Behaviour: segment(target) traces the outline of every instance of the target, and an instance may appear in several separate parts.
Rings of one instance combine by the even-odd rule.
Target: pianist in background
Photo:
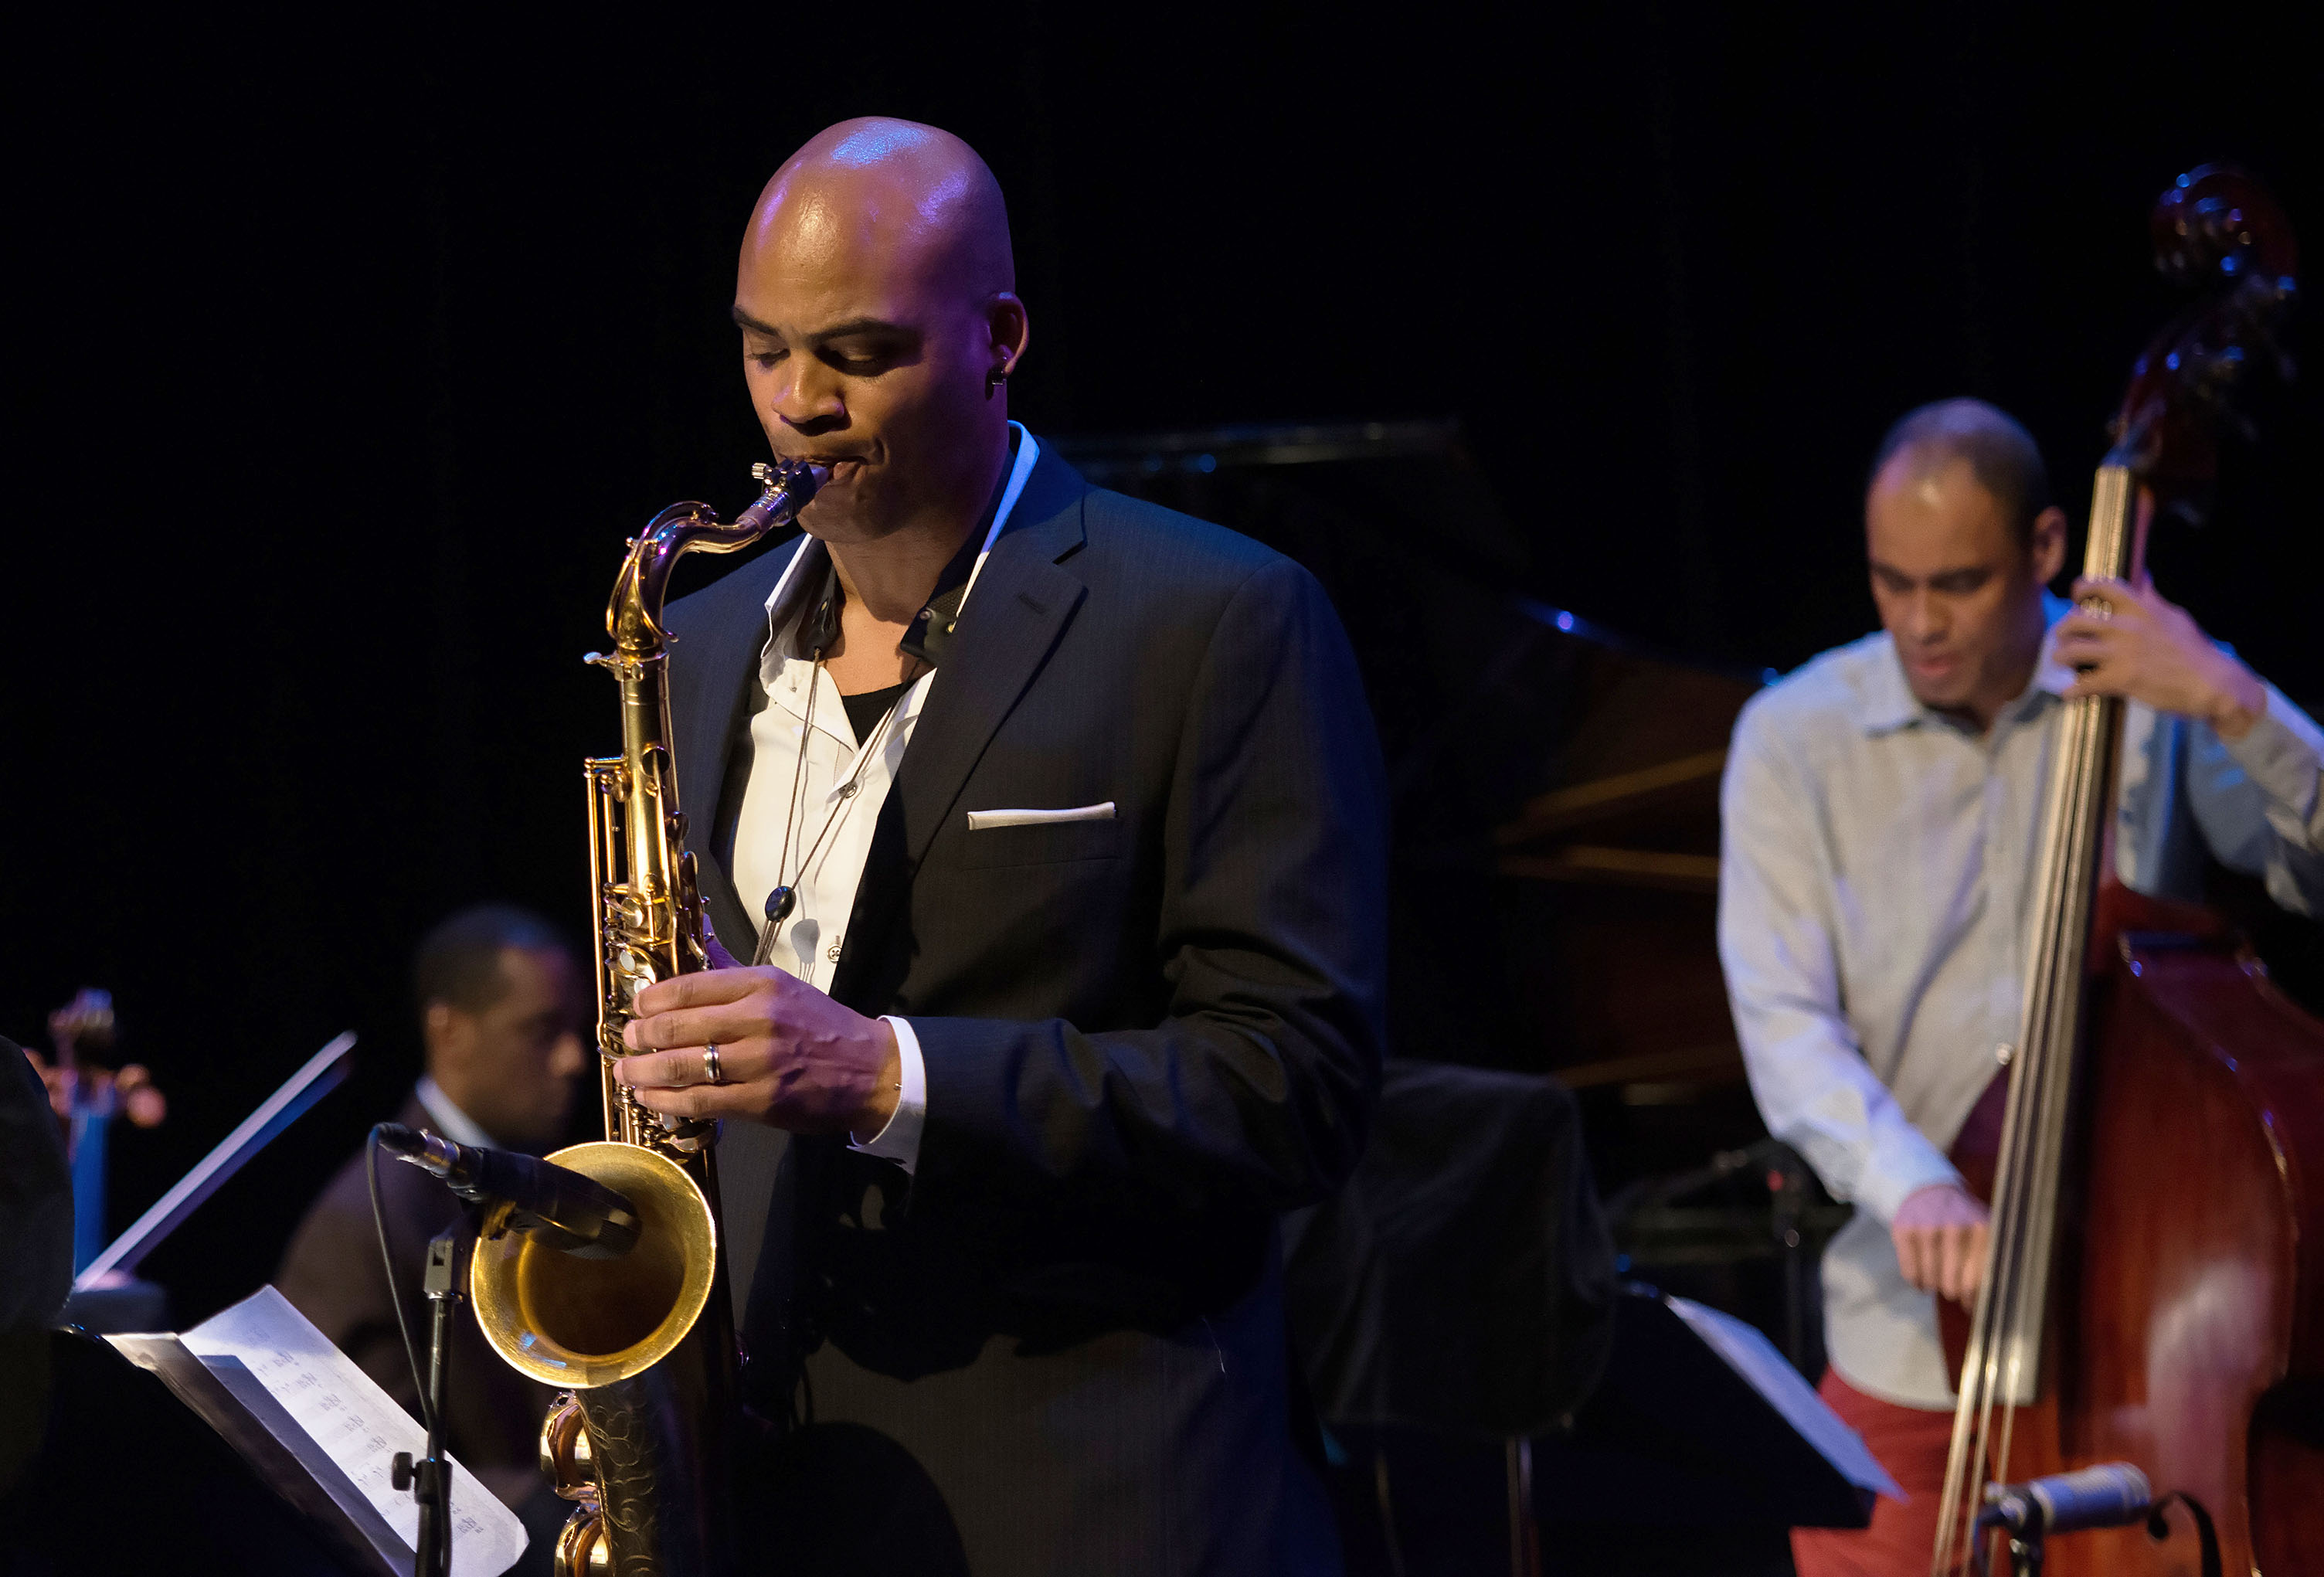
[[[546,923],[512,907],[485,906],[456,914],[426,936],[416,955],[415,984],[425,1048],[425,1071],[393,1120],[463,1143],[539,1153],[563,1141],[586,1053],[581,1030],[588,988],[573,958]],[[341,1168],[296,1231],[276,1281],[285,1296],[416,1417],[419,1393],[403,1348],[374,1223],[364,1157],[360,1151]],[[564,1512],[539,1470],[537,1439],[550,1395],[525,1380],[489,1350],[465,1302],[457,1319],[447,1425],[450,1452],[526,1519],[538,1555]],[[378,1176],[399,1295],[424,1364],[429,1322],[422,1286],[427,1244],[463,1207],[434,1176],[383,1156]]]
[[[1868,568],[1883,631],[1819,657],[1749,703],[1738,723],[1723,788],[1719,944],[1751,1085],[1768,1130],[1805,1155],[1833,1195],[1858,1207],[1822,1262],[1830,1367],[1821,1390],[1913,1497],[1879,1502],[1868,1530],[1796,1532],[1794,1554],[1801,1577],[1928,1572],[1955,1401],[1934,1319],[1939,1296],[1971,1305],[1984,1271],[1987,1217],[1945,1154],[1998,1070],[1996,1047],[2015,1039],[2046,775],[2064,697],[2092,693],[2127,697],[2115,858],[2124,885],[2163,899],[2198,899],[2205,854],[2264,881],[2275,902],[2301,913],[2324,909],[2323,740],[2313,723],[2149,586],[2099,586],[2112,617],[2079,613],[2044,589],[2063,566],[2067,530],[2032,438],[1998,409],[1964,399],[1923,408],[1899,420],[1877,455],[1865,504]]]

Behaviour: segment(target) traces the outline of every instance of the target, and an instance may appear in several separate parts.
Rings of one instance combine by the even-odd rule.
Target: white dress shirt
[[[487,1132],[453,1102],[431,1076],[423,1074],[415,1089],[415,1095],[433,1122],[438,1135],[456,1144],[472,1148],[500,1148]]]
[[[759,673],[770,703],[751,721],[749,771],[735,828],[732,874],[747,911],[761,925],[767,895],[786,882],[793,888],[794,906],[776,934],[773,964],[818,990],[829,991],[880,814],[940,669],[924,674],[904,689],[884,724],[874,727],[859,748],[844,701],[826,670],[798,647],[798,631],[823,585],[828,553],[811,537],[795,553],[767,602],[770,632]],[[853,1147],[914,1168],[926,1111],[926,1069],[917,1038],[907,1019],[888,1016],[899,1043],[900,1087],[896,1111],[881,1132]],[[1038,457],[1038,445],[1020,425],[1010,423],[1018,437],[1014,461],[965,589],[969,593]],[[786,860],[786,815],[792,816]]]
[[[1770,1132],[1798,1148],[1836,1197],[1858,1206],[1822,1259],[1827,1343],[1833,1367],[1857,1389],[1910,1406],[1950,1407],[1953,1394],[1936,1332],[1934,1298],[1903,1280],[1888,1225],[1899,1204],[1921,1186],[1960,1181],[1945,1153],[2017,1033],[2045,787],[2070,674],[2043,652],[2034,680],[1982,736],[1918,704],[1885,632],[1824,654],[1748,703],[1738,723],[1723,788],[1719,946],[1752,1090]],[[2126,708],[2115,856],[2124,883],[2157,897],[2194,899],[2206,845],[2226,866],[2264,877],[2274,901],[2299,913],[2324,910],[2324,811],[2318,800],[2324,735],[2271,687],[2266,713],[2241,740],[2225,742],[2209,726],[2134,704]],[[2052,630],[2069,604],[2049,599]]]

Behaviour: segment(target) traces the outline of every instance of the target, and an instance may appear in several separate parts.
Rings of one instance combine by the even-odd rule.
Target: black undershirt
[[[908,686],[899,684],[884,688],[845,696],[842,697],[856,742],[860,745],[897,702]]]

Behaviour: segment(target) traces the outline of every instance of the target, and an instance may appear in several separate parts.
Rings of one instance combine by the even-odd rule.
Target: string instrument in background
[[[2282,995],[2213,915],[2143,898],[2115,881],[2109,836],[2124,704],[2090,696],[2066,703],[2050,781],[2025,1001],[1997,1135],[1973,1116],[1954,1158],[1992,1208],[1991,1261],[1972,1316],[1941,1321],[1962,1378],[1932,1571],[1944,1577],[1996,1538],[1987,1486],[2117,1462],[2143,1473],[2155,1511],[2127,1506],[2128,1525],[2073,1533],[2047,1548],[2052,1572],[2198,1573],[2212,1531],[2226,1572],[2324,1572],[2324,1027]],[[2183,175],[2153,215],[2158,265],[2206,295],[2140,357],[2095,484],[2085,575],[2137,581],[2157,505],[2183,507],[2214,471],[2212,426],[2246,364],[2273,351],[2271,328],[2293,295],[2296,246],[2278,206],[2255,180],[2221,165]]]
[[[40,1068],[54,1111],[65,1127],[74,1209],[73,1268],[77,1276],[105,1249],[106,1241],[108,1129],[115,1117],[124,1117],[137,1128],[157,1127],[166,1117],[166,1100],[143,1065],[134,1063],[111,1070],[94,1059],[111,1054],[116,1024],[110,992],[85,988],[48,1019],[55,1062]]]

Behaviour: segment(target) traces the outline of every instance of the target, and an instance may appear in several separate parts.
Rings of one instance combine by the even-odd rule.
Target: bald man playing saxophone
[[[828,468],[798,538],[670,608],[673,724],[707,910],[731,966],[668,981],[644,992],[617,1075],[659,1112],[723,1119],[722,1184],[752,1405],[781,1435],[761,1489],[787,1569],[1147,1573],[1333,1572],[1340,1560],[1316,1480],[1292,1443],[1275,1218],[1334,1187],[1359,1155],[1381,1057],[1385,816],[1377,742],[1343,632],[1318,585],[1295,563],[1231,532],[1092,486],[1008,415],[1008,390],[1031,342],[998,182],[971,149],[935,128],[878,120],[842,123],[808,142],[769,182],[745,232],[734,301],[747,389],[776,456]]]

